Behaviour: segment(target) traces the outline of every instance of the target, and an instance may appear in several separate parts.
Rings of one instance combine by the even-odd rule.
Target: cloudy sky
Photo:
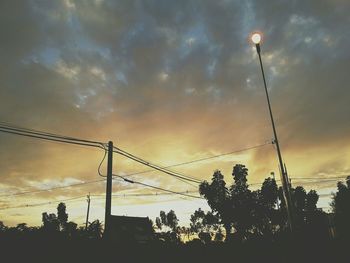
[[[7,0],[0,3],[0,121],[20,126],[66,135],[105,142],[111,140],[120,148],[161,165],[170,165],[246,148],[271,141],[272,133],[256,51],[248,40],[250,32],[257,30],[264,32],[262,52],[273,109],[284,159],[293,183],[293,178],[325,178],[350,174],[350,109],[349,105],[350,31],[350,2],[346,0],[258,0],[173,1],[169,0],[123,1],[91,0],[19,1]],[[0,210],[0,220],[10,225],[18,223],[40,224],[42,211],[54,212],[58,200],[83,196],[67,203],[70,219],[80,223],[84,222],[86,203],[84,196],[88,193],[99,195],[104,193],[104,182],[31,194],[12,196],[13,193],[45,189],[101,179],[96,170],[103,156],[102,150],[48,142],[0,133],[0,207],[5,207],[54,201],[51,205]],[[113,214],[147,216],[153,219],[162,210],[174,209],[184,224],[188,222],[189,214],[199,207],[207,208],[204,201],[173,196],[127,197],[131,193],[150,193],[155,191],[116,181],[113,186],[114,193],[127,195],[113,198]],[[278,175],[278,169],[275,150],[271,144],[257,149],[189,165],[179,166],[175,170],[202,180],[209,180],[214,170],[220,169],[230,184],[233,164],[241,163],[248,167],[250,184],[259,183],[273,171]],[[137,180],[176,191],[196,191],[194,187],[159,172],[153,172],[130,177]],[[125,174],[142,171],[146,168],[115,154],[114,173]],[[330,193],[337,182],[325,183],[306,181],[305,188],[315,188],[324,194]],[[103,197],[92,197],[92,218],[103,218]],[[328,206],[329,199],[321,199],[320,206]]]

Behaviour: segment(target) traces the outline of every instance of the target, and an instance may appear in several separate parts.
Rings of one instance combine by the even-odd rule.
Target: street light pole
[[[261,57],[261,49],[260,45],[261,39],[261,34],[257,33],[254,33],[251,38],[256,47],[256,49],[259,59],[264,85],[267,102],[273,131],[274,137],[274,143],[276,147],[281,173],[281,178],[284,198],[286,206],[288,217],[288,223],[291,232],[293,229],[292,203],[290,192],[289,181],[288,176],[284,167],[280,148],[278,139],[274,120],[272,112],[270,100],[268,92],[263,65]]]

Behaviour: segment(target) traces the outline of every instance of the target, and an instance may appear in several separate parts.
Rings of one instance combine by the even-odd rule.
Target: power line
[[[104,155],[100,163],[99,162],[98,170],[97,168],[98,174],[102,177],[107,177],[103,175],[100,170],[103,163],[106,157],[108,151],[104,146]]]
[[[184,162],[174,164],[166,166],[161,167],[164,168],[168,168],[186,165],[194,163],[200,162],[211,159],[218,158],[223,156],[230,155],[241,152],[257,148],[262,147],[273,143],[271,142],[266,142],[266,143],[248,147],[236,150],[229,152],[224,153],[216,155],[214,155],[202,158]],[[152,168],[152,170],[150,169],[151,170],[146,170],[138,172],[126,174],[127,175],[122,175],[125,177],[147,173],[154,171]]]
[[[160,193],[156,192],[154,193],[141,193],[137,194],[137,193],[116,194],[112,194],[112,197],[142,197],[153,196],[155,197],[160,196],[177,195],[177,193],[161,192]],[[191,194],[198,193],[198,191],[184,191],[178,193],[185,194]],[[103,194],[94,194],[96,195],[91,195],[89,196],[95,197],[99,197],[106,196]]]
[[[196,191],[192,191],[174,192],[170,190],[163,189],[162,191],[168,191],[164,193],[155,193],[135,194],[115,194],[111,196],[114,197],[142,197],[151,196],[158,197],[156,196],[178,195],[185,195],[185,196],[194,198],[196,196],[192,196],[188,194],[195,193],[196,193]],[[85,197],[85,194],[84,196],[80,196],[66,199],[55,200],[46,202],[30,204],[26,204],[14,206],[0,207],[0,210],[14,209],[17,208],[25,208],[42,206],[54,203],[64,202],[76,200]],[[89,196],[96,197],[104,197],[104,195],[100,194],[102,195],[91,195]],[[153,186],[147,185],[149,187],[156,188]],[[134,183],[138,183],[140,182],[136,182]]]
[[[83,139],[76,138],[68,136],[56,134],[38,130],[27,128],[22,127],[11,124],[1,121],[0,122],[0,127],[6,129],[8,129],[21,132],[26,132],[38,135],[51,137],[58,138],[66,140],[70,140],[82,142],[97,144],[102,145],[104,144],[102,142],[94,141]]]
[[[166,168],[175,167],[190,164],[200,162],[212,159],[218,158],[224,156],[230,155],[241,152],[246,151],[253,149],[259,148],[273,143],[270,142],[266,142],[266,143],[258,145],[248,147],[233,151],[211,156],[205,157],[203,158],[190,161],[179,163],[163,167]]]
[[[79,139],[74,138],[70,137],[47,133],[24,128],[17,127],[6,124],[4,125],[0,125],[0,131],[3,132],[18,135],[34,138],[52,141],[59,142],[88,146],[96,147],[101,148],[105,150],[105,155],[98,168],[98,172],[101,176],[100,168],[105,158],[106,153],[106,149],[104,144],[100,142],[91,141]],[[120,150],[120,154],[122,154],[127,157],[140,162],[144,164],[152,167],[156,169],[167,173],[184,180],[200,183],[200,181],[188,178],[185,176],[176,175],[176,174],[168,171],[164,171],[161,167],[157,167],[143,160],[124,151]]]
[[[54,134],[16,126],[4,122],[0,122],[0,131],[7,133],[41,139],[58,142],[75,144],[79,145],[96,147],[104,149],[105,154],[98,168],[98,173],[102,176],[100,169],[106,155],[106,151],[105,144],[101,143],[101,142],[85,140],[71,137]],[[165,168],[151,163],[133,155],[116,147],[117,153],[118,153],[126,157],[157,170],[168,174],[175,177],[184,182],[190,184],[188,181],[198,183],[202,182],[201,181],[193,177],[188,176],[173,172]],[[212,156],[178,164],[172,165],[173,166],[178,166],[211,159],[241,151],[259,147],[263,145],[259,145],[243,149],[228,153],[221,154],[216,156]],[[74,184],[69,186],[61,187],[55,187],[50,189],[30,191],[17,193],[11,195],[19,195],[39,192],[52,190],[62,188],[79,185],[84,185],[82,184]],[[144,172],[134,173],[139,174]],[[193,187],[197,187],[195,186],[191,184]],[[98,181],[92,181],[95,182],[100,182]],[[87,182],[83,184],[87,184]]]
[[[41,139],[57,141],[60,142],[77,144],[87,146],[91,146],[101,148],[106,151],[105,144],[101,142],[81,139],[67,136],[60,135],[52,133],[26,128],[21,127],[1,121],[0,122],[0,131],[14,134],[23,136],[27,136]],[[123,154],[129,158],[133,157],[135,161],[142,161],[141,163],[148,166],[152,165],[151,167],[155,169],[153,166],[164,169],[172,167],[180,166],[203,161],[210,159],[217,158],[223,156],[232,154],[253,149],[267,145],[273,143],[269,141],[262,144],[249,147],[229,152],[202,158],[190,161],[175,164],[163,167],[158,165],[151,164],[151,163],[143,159],[129,153],[116,147],[114,147],[118,152],[116,153]],[[326,180],[339,178],[340,180],[349,175],[343,175],[345,176],[328,178],[320,177],[293,177],[293,179],[304,180]],[[124,177],[145,173],[153,171],[154,170],[148,170],[135,173],[124,175]],[[199,180],[193,177],[188,176],[179,174],[179,175],[198,181],[196,182],[200,182]],[[103,159],[99,167],[102,165]],[[176,172],[168,171],[174,173]]]
[[[13,206],[4,207],[0,207],[0,210],[4,210],[18,208],[23,208],[34,207],[46,205],[54,203],[57,203],[71,201],[85,197],[85,194],[84,196],[80,196],[66,199],[56,200],[51,201],[42,203],[27,204],[23,205]]]
[[[107,176],[102,174],[100,171],[101,166],[104,161],[108,151],[109,150],[105,149],[105,152],[103,157],[99,165],[98,170],[98,174],[102,177],[106,178]],[[198,188],[198,186],[194,185],[191,183],[183,179],[179,178],[176,178],[179,180],[195,188]]]
[[[310,182],[299,182],[295,183],[294,181],[294,184],[306,185],[315,184],[313,185],[324,184],[337,182],[340,180],[335,179],[331,179],[329,180],[325,180],[314,182],[310,181],[312,182],[308,181]],[[293,181],[292,182],[293,184]]]
[[[112,152],[114,152],[124,156],[137,162],[149,167],[175,177],[192,182],[196,183],[200,183],[201,181],[193,177],[187,176],[188,175],[183,175],[177,172],[174,172],[158,165],[153,164],[148,161],[145,160],[127,152],[116,147],[114,147],[115,151]]]
[[[106,180],[102,179],[98,179],[100,180],[89,181],[78,183],[63,186],[59,186],[46,189],[36,190],[19,192],[10,194],[0,195],[0,197],[9,197],[23,195],[37,193],[45,192],[58,189],[62,189],[76,186],[80,186],[90,184],[101,182]]]
[[[187,201],[196,202],[200,202],[200,200],[194,199],[189,197],[185,197],[180,195],[173,195],[171,199],[169,195],[168,197],[170,198],[164,199],[158,200],[160,199],[154,200],[149,200],[146,202],[155,203],[170,202],[175,201],[179,201],[179,199]],[[105,198],[101,196],[97,196],[94,200],[104,200]],[[120,197],[118,196],[113,195],[112,198],[119,198],[118,201],[120,201]],[[147,197],[149,197],[148,195]]]
[[[76,138],[45,132],[40,131],[32,129],[24,128],[12,125],[4,122],[0,122],[0,132],[3,132],[11,134],[23,136],[40,139],[51,141],[59,142],[78,145],[94,147],[101,148],[106,151],[105,146],[102,142],[87,140]],[[54,187],[47,189],[27,191],[6,195],[0,195],[0,197],[9,196],[14,196],[28,194],[43,192],[58,189],[66,188],[74,186],[79,186],[99,182],[103,180],[95,180],[92,181],[80,183],[64,186]],[[100,174],[100,166],[102,165],[103,159],[99,166],[98,171]]]
[[[167,169],[167,168],[185,165],[203,161],[220,157],[253,149],[265,146],[269,144],[272,144],[272,142],[265,142],[264,144],[260,144],[229,152],[198,159],[166,166],[161,166],[150,163],[150,162],[143,159],[125,151],[119,148],[115,147],[113,147],[117,150],[113,152],[115,152],[133,160],[140,163],[159,171],[163,172],[169,175],[176,177],[180,179],[189,181],[197,183],[201,183],[201,181],[196,178],[178,173]],[[145,170],[147,171],[143,171],[125,175],[124,177],[146,173],[153,171],[154,170]]]
[[[190,185],[195,188],[199,187],[189,183],[194,182],[198,184],[202,182],[201,181],[193,177],[185,175],[175,172],[168,170],[167,168],[179,166],[186,165],[207,160],[217,158],[224,156],[229,155],[253,149],[265,146],[273,142],[266,142],[263,144],[261,144],[244,148],[237,150],[216,155],[214,155],[198,159],[166,166],[163,167],[158,165],[152,164],[150,162],[138,157],[123,150],[119,148],[113,147],[119,151],[115,153],[121,154],[126,157],[145,165],[151,167],[156,170],[161,171],[167,174],[175,177],[179,180]],[[151,172],[154,170],[146,170],[141,172],[131,173],[123,176],[125,177]],[[99,172],[100,176],[103,176],[100,174]]]
[[[333,177],[327,177],[329,178],[319,177],[308,178],[298,177],[290,177],[292,183],[297,184],[315,184],[324,183],[340,181],[338,180],[341,179],[345,180],[348,175],[343,175],[345,176]],[[262,185],[263,183],[262,181],[261,183],[255,182],[251,182],[253,183],[249,183],[248,182],[249,186],[258,185]],[[319,182],[312,182],[315,180],[322,180]],[[282,180],[276,179],[274,180],[277,182],[281,181]],[[303,182],[304,180],[308,180],[310,182]]]
[[[62,186],[54,187],[46,189],[36,190],[19,192],[15,193],[9,194],[0,195],[0,197],[8,197],[22,195],[36,193],[45,192],[58,189],[62,189],[71,187],[87,185],[88,184],[99,183],[105,181],[105,179],[101,179],[97,180],[89,181],[78,183]],[[301,185],[307,184],[311,184],[328,183],[338,181],[337,179],[330,179],[326,181],[316,182],[293,182],[297,184],[303,184]],[[262,182],[260,183],[249,183],[249,187],[250,186],[262,185],[264,183]],[[104,175],[101,176],[105,177]],[[113,175],[116,176],[118,175]],[[290,178],[293,179],[295,178]],[[278,181],[280,180],[275,180]]]
[[[4,122],[0,122],[4,125],[0,125],[0,131],[12,134],[59,142],[89,146],[101,148],[105,150],[105,154],[98,168],[98,173],[102,176],[100,169],[106,155],[106,151],[105,144],[96,141],[92,141],[86,140],[39,131],[31,129],[23,128],[16,126],[10,125]],[[163,167],[151,163],[145,160],[120,149],[115,147],[116,151],[115,152],[133,160],[157,170],[173,176],[182,181],[188,183],[187,181],[198,183],[202,182],[201,181],[193,177],[188,176],[175,172],[169,170],[166,168],[172,167],[179,166],[216,158],[223,156],[240,152],[264,146],[272,142],[262,144],[226,153],[185,162]],[[12,196],[28,194],[35,193],[76,186],[87,185],[85,184],[96,183],[104,180],[96,180],[81,183],[58,187],[54,187],[48,189],[20,192],[8,195],[0,195],[0,197],[5,196]],[[125,175],[127,176],[150,172],[151,170]],[[297,178],[303,180],[316,180],[316,178]],[[329,182],[333,181],[326,178],[320,178]]]
[[[193,196],[188,194],[195,193],[197,192],[195,191],[173,192],[173,191],[162,189],[162,191],[169,191],[171,192],[155,193],[133,194],[113,194],[112,197],[142,197],[151,196],[155,197],[159,196],[176,195],[184,195],[187,197],[192,197],[198,198],[198,196]],[[0,210],[5,210],[10,209],[21,208],[36,207],[50,204],[55,203],[73,201],[74,201],[82,198],[86,196],[80,196],[76,197],[70,198],[65,199],[55,200],[47,202],[20,205],[16,206],[0,207]],[[332,196],[332,194],[319,194],[319,197],[328,197]],[[102,197],[105,195],[100,194],[100,195],[96,194],[90,196],[95,197]],[[133,182],[136,183],[140,183],[138,182]],[[150,187],[149,185],[146,186]],[[151,187],[154,188],[154,186]],[[203,199],[205,198],[200,198]]]
[[[332,180],[341,179],[345,180],[347,176],[350,176],[348,175],[343,175],[345,176],[328,177],[294,177],[290,179],[305,180]]]
[[[25,129],[20,129],[7,126],[0,125],[0,132],[2,132],[17,135],[34,138],[50,141],[52,141],[70,144],[100,148],[104,149],[104,145],[102,142],[98,142],[85,140],[74,138],[57,135],[51,135],[47,134],[44,132],[34,132],[28,131]]]
[[[101,166],[104,161],[107,154],[107,149],[105,149],[104,155],[98,167],[98,174],[102,177],[106,178],[107,176],[102,174],[100,170]],[[198,186],[194,185],[191,183],[184,180],[180,178],[176,178],[179,180],[195,188],[199,187]]]
[[[182,192],[178,192],[166,189],[159,187],[144,183],[128,179],[118,175],[112,175],[119,178],[126,182],[134,184],[138,184],[144,186],[159,190],[166,192],[167,192],[171,193],[188,197],[200,199],[205,199],[199,196],[196,196],[188,194]]]
[[[92,144],[69,141],[58,139],[47,137],[35,135],[28,133],[28,134],[26,133],[18,132],[4,129],[0,127],[0,132],[2,132],[17,135],[34,138],[41,139],[45,140],[58,142],[72,144],[84,146],[89,146],[98,148],[102,148],[102,146],[100,146]]]

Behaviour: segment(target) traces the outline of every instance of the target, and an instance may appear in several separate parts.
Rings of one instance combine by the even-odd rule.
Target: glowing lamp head
[[[262,37],[261,33],[256,32],[252,34],[251,37],[252,42],[257,45],[258,43],[259,45],[262,39]]]

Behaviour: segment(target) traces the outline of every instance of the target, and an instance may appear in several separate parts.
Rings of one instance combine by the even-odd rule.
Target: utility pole
[[[88,204],[87,211],[86,222],[85,229],[87,232],[88,224],[89,217],[90,203],[90,192],[87,196],[87,200]]]
[[[284,165],[280,148],[279,141],[277,135],[275,124],[272,112],[270,100],[268,92],[263,65],[261,55],[261,50],[260,43],[262,38],[260,33],[254,33],[252,36],[252,40],[256,47],[256,49],[259,59],[263,80],[265,92],[266,97],[271,121],[274,138],[273,142],[276,146],[277,153],[279,164],[281,171],[281,179],[283,191],[284,198],[286,206],[288,221],[289,228],[292,233],[293,229],[293,207],[290,190],[290,184],[286,170]]]
[[[108,150],[107,175],[106,192],[105,211],[105,217],[104,232],[104,236],[108,235],[109,229],[109,225],[111,214],[111,208],[112,188],[112,172],[113,152],[113,142],[109,140],[108,145]]]
[[[263,79],[265,91],[271,122],[274,136],[274,143],[276,146],[277,154],[281,171],[281,177],[282,185],[287,211],[289,227],[292,232],[293,230],[292,208],[292,207],[291,194],[290,196],[289,180],[287,176],[288,176],[284,168],[279,142],[277,136],[277,134],[273,116],[272,113],[270,101],[269,96],[267,89],[266,81],[262,62],[260,49],[260,45],[256,43],[256,47],[260,63]]]

